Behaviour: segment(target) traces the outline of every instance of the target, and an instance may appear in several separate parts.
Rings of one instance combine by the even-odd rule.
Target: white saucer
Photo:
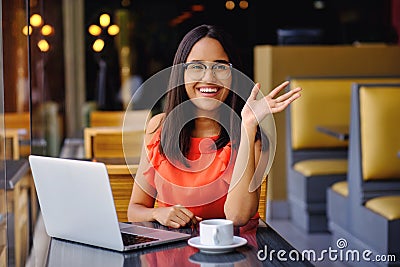
[[[191,238],[188,240],[188,244],[193,247],[200,249],[201,252],[211,254],[218,254],[230,252],[234,250],[236,248],[244,245],[247,244],[247,240],[241,237],[235,236],[233,238],[233,243],[229,245],[225,245],[219,246],[213,245],[215,246],[204,245],[200,243],[200,237],[195,237]]]

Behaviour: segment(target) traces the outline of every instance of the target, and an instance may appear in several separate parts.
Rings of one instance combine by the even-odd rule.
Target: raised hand
[[[272,113],[276,113],[282,111],[292,102],[301,96],[300,92],[302,88],[298,87],[274,99],[275,96],[279,94],[279,92],[285,88],[289,83],[287,80],[280,85],[271,91],[266,97],[267,100]],[[258,92],[259,88],[257,91]]]
[[[260,89],[260,83],[255,84],[249,97],[246,102],[246,104],[242,110],[241,114],[243,123],[249,126],[257,126],[267,115],[271,113],[275,113],[283,111],[287,106],[295,100],[300,97],[300,93],[301,89],[300,87],[294,89],[274,99],[290,82],[286,81],[281,84],[275,88],[266,96],[260,99],[256,99],[258,93]]]

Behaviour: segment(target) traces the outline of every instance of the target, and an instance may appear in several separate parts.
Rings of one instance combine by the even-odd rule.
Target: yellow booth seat
[[[370,200],[366,202],[365,206],[371,210],[381,215],[387,219],[389,220],[393,220],[400,219],[400,196],[385,196],[381,197],[377,197]]]
[[[314,176],[330,175],[341,174],[347,174],[347,159],[316,159],[314,160],[307,160],[301,161],[295,164],[293,168],[307,177]]]
[[[332,185],[331,188],[333,191],[343,196],[348,197],[349,193],[348,186],[348,182],[346,181],[341,181]]]

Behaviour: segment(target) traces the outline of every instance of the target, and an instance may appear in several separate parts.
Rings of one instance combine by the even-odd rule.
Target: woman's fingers
[[[267,100],[271,109],[271,112],[274,113],[280,112],[284,110],[288,105],[301,96],[300,92],[302,88],[298,87],[280,96],[275,99],[272,98],[279,93],[283,88],[287,86],[289,82],[287,81],[277,87],[269,94],[265,97]]]
[[[188,223],[191,222],[194,224],[197,224],[198,223],[197,216],[194,215],[191,211],[186,208],[182,208],[181,210],[189,219]]]
[[[183,207],[179,205],[175,205],[177,206],[167,207],[161,207],[156,209],[155,212],[154,217],[157,221],[166,226],[177,228],[184,226],[185,226],[190,222],[194,216],[193,214],[192,217],[188,216],[187,213],[191,213],[190,211]]]
[[[249,97],[250,98],[248,99],[255,100],[260,89],[260,84],[258,83],[256,83],[253,88]]]
[[[266,96],[258,100],[256,98],[258,93],[260,89],[260,83],[255,84],[246,103],[241,112],[242,120],[243,124],[249,126],[256,126],[261,121],[270,113],[275,113],[283,111],[289,104],[295,100],[300,97],[301,88],[296,88],[274,99],[289,83],[287,80],[275,88]],[[268,105],[269,109],[265,107]]]
[[[196,220],[194,215],[191,211],[184,207],[180,205],[176,205],[174,206],[175,214],[176,218],[177,218],[176,222],[180,224],[182,226],[184,226],[190,222],[194,220]]]
[[[302,89],[300,89],[295,91],[294,90],[288,93],[281,99],[277,99],[276,102],[279,105],[284,105],[285,107],[289,105],[292,102],[301,96],[302,95],[298,92]]]
[[[301,95],[295,96],[294,95],[302,90],[300,89],[302,88],[298,87],[282,95],[277,98],[276,99],[277,102],[282,102],[292,97],[293,95],[294,97],[294,99],[293,100],[298,98]]]
[[[287,106],[295,100],[300,97],[300,93],[297,93],[290,96],[289,97],[289,98],[281,102],[276,102],[274,107],[271,107],[272,114],[273,113],[275,113],[283,111]]]
[[[177,214],[176,217],[172,218],[172,221],[174,221],[179,224],[179,225],[183,227],[184,226],[189,222],[185,220],[187,219],[185,218],[181,218],[183,217],[182,214]]]
[[[274,98],[277,94],[278,96],[279,92],[283,90],[289,83],[289,81],[286,81],[282,83],[271,91],[268,95],[269,97]]]
[[[173,221],[169,221],[166,226],[168,226],[174,228],[179,228],[182,226],[178,223]]]

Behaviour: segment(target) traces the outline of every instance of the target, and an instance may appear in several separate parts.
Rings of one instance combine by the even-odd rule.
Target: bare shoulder
[[[152,138],[157,129],[161,126],[162,122],[163,121],[165,117],[165,113],[161,113],[152,117],[147,124],[146,130],[145,133],[145,140],[146,144],[148,144]]]
[[[161,113],[152,117],[149,121],[146,128],[146,134],[150,134],[155,132],[160,126],[165,117],[165,113]]]

